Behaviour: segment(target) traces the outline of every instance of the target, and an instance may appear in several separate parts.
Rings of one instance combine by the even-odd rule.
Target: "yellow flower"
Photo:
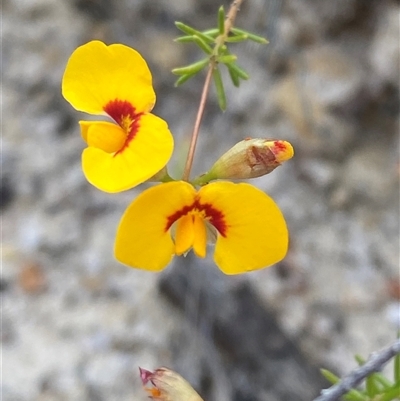
[[[256,187],[246,183],[216,182],[205,185],[197,191],[190,183],[177,181],[158,185],[145,191],[134,200],[125,212],[118,227],[115,246],[115,256],[122,263],[132,267],[156,271],[162,270],[171,260],[174,255],[184,255],[192,248],[197,256],[205,258],[207,241],[216,240],[214,258],[216,264],[225,274],[237,274],[266,267],[280,261],[286,255],[288,244],[288,231],[281,211],[272,199]]]
[[[76,110],[96,115],[105,115],[111,117],[115,122],[97,121],[80,121],[81,133],[88,146],[82,153],[82,164],[84,173],[89,182],[101,190],[108,192],[117,192],[129,189],[145,181],[164,167],[172,154],[173,146],[173,138],[165,121],[150,113],[155,103],[155,95],[152,85],[151,73],[145,61],[137,51],[121,44],[106,45],[99,41],[92,41],[75,49],[68,62],[62,81],[62,92],[64,97]]]

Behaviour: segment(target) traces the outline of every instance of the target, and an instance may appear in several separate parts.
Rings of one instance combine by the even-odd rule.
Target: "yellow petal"
[[[202,217],[195,213],[193,222],[194,232],[193,250],[198,257],[204,258],[206,255],[207,235],[205,223]]]
[[[190,214],[181,217],[177,222],[175,240],[175,252],[177,255],[181,255],[185,253],[192,247],[195,233],[194,234],[193,216]]]
[[[105,114],[104,107],[111,101],[117,100],[129,102],[135,108],[135,114],[151,111],[155,101],[155,95],[152,85],[152,77],[146,62],[136,50],[121,44],[115,44],[108,46],[99,41],[92,41],[77,48],[73,53],[68,61],[62,81],[62,92],[64,97],[75,109],[92,114]]]
[[[121,127],[114,123],[106,122],[85,122],[83,125],[81,121],[80,123],[82,136],[86,141],[89,146],[98,148],[103,150],[108,153],[113,153],[118,151],[123,148],[124,145],[127,138],[127,134],[123,131]]]
[[[265,146],[270,147],[268,148],[272,151],[275,156],[277,161],[282,164],[284,162],[290,159],[294,156],[294,151],[293,147],[289,142],[282,140],[275,140],[271,141],[266,141]]]
[[[175,247],[169,231],[170,225],[174,221],[173,216],[183,208],[193,203],[196,191],[191,185],[185,182],[177,181],[158,185],[144,191],[134,200],[124,213],[117,230],[115,246],[115,257],[122,263],[132,267],[155,271],[160,271],[169,263],[175,252]]]
[[[79,121],[79,125],[80,125],[82,139],[87,143],[87,133],[90,126],[96,122],[90,121]],[[96,121],[99,123],[102,121]]]
[[[247,183],[236,184],[229,182],[217,182],[206,185],[200,189],[199,194],[202,203],[209,203],[214,208],[223,212],[223,217],[226,227],[224,235],[218,235],[214,257],[215,262],[225,274],[237,274],[266,267],[278,262],[286,256],[288,245],[288,232],[284,218],[280,210],[273,200],[259,189]]]
[[[103,191],[113,193],[123,191],[134,187],[151,177],[165,166],[171,156],[173,148],[173,138],[169,130],[166,122],[160,118],[152,114],[144,114],[137,121],[138,127],[131,139],[127,140],[122,150],[114,154],[110,154],[98,148],[93,147],[89,147],[83,151],[82,158],[82,164],[84,173],[88,181],[93,185]]]

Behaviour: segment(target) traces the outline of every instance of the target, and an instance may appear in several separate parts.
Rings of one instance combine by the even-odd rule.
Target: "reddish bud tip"
[[[145,385],[150,381],[150,386],[145,388],[145,390],[149,395],[151,399],[158,401],[203,401],[201,397],[197,393],[184,378],[177,373],[167,368],[158,368],[153,372],[140,368],[139,369],[140,375],[143,385]]]
[[[144,385],[145,385],[150,381],[152,376],[153,376],[153,373],[145,369],[139,367],[140,377],[143,384]]]
[[[276,140],[274,141],[269,141],[266,143],[272,142],[269,147],[269,148],[273,153],[275,156],[277,162],[282,163],[292,158],[294,153],[292,145],[289,142],[281,140]]]

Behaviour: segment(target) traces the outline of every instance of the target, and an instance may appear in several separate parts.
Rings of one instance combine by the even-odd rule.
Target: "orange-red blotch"
[[[167,223],[165,228],[165,232],[167,232],[175,222],[192,211],[204,212],[204,219],[209,221],[218,231],[221,236],[226,237],[227,227],[223,213],[215,208],[210,204],[202,204],[199,199],[196,199],[191,205],[185,206],[167,218]]]
[[[286,141],[279,140],[275,140],[277,141],[274,141],[274,145],[273,145],[277,152],[278,151],[286,151],[288,147]]]
[[[131,103],[127,101],[118,99],[114,99],[106,104],[104,107],[104,111],[111,117],[121,126],[125,117],[130,117],[132,120],[136,118],[138,113],[136,113],[135,107]]]

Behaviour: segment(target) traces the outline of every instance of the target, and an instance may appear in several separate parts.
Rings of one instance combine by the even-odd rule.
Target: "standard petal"
[[[169,220],[176,212],[193,203],[195,196],[195,189],[187,182],[178,181],[158,185],[146,190],[137,197],[126,210],[122,218],[117,231],[115,246],[115,256],[118,261],[129,266],[154,271],[160,271],[169,263],[175,252],[175,247],[169,231]]]
[[[214,258],[215,262],[225,274],[237,274],[266,267],[278,262],[286,255],[288,244],[288,233],[286,223],[280,209],[272,199],[256,187],[246,183],[236,184],[229,182],[217,182],[206,185],[200,189],[199,194],[202,203],[210,203],[214,208],[223,212],[226,228],[224,236],[219,234],[216,242]]]
[[[77,48],[71,56],[67,64],[62,81],[62,92],[64,97],[75,109],[92,114],[105,114],[104,107],[111,101],[117,100],[129,102],[134,107],[136,114],[150,111],[155,103],[155,95],[152,85],[152,79],[150,71],[145,61],[137,51],[127,46],[120,44],[115,44],[108,46],[99,41],[92,41]]]
[[[93,185],[103,191],[113,193],[123,191],[132,188],[150,178],[165,166],[169,160],[171,156],[173,148],[173,137],[169,130],[166,122],[160,118],[152,114],[146,114],[139,117],[137,130],[132,138],[127,140],[121,150],[115,153],[108,153],[98,148],[93,147],[89,147],[83,151],[82,158],[82,164],[84,173],[88,181]]]

